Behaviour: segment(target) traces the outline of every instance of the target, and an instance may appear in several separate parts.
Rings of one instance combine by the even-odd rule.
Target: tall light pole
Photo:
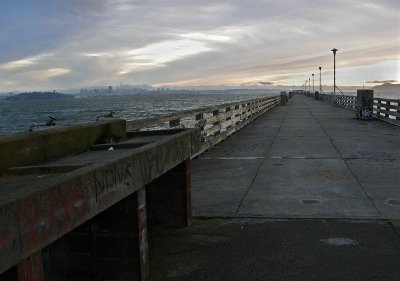
[[[309,87],[309,93],[311,92],[310,89],[310,85],[311,87],[310,82],[310,78],[308,79]]]
[[[322,93],[322,89],[321,78],[321,71],[322,67],[320,65],[319,69],[320,75],[320,81],[319,86],[320,84],[319,88],[319,92]]]
[[[314,84],[314,74],[312,74],[313,80],[313,93],[315,93]]]
[[[339,51],[335,48],[331,50],[333,52],[334,58],[334,97],[336,94],[336,69],[335,71],[336,65],[336,61],[335,56],[336,58],[336,52]]]

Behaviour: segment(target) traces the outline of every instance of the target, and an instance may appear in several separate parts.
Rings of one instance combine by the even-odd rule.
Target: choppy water
[[[103,96],[79,98],[68,100],[42,101],[8,101],[0,100],[0,135],[5,135],[27,131],[30,124],[45,122],[50,115],[57,119],[57,126],[61,126],[80,122],[91,121],[95,121],[96,116],[108,113],[113,110],[115,118],[122,118],[128,120],[140,119],[154,117],[174,112],[230,102],[246,100],[266,96],[272,94],[225,94],[143,94],[120,96]]]

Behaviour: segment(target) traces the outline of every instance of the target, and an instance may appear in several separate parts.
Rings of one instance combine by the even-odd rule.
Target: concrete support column
[[[231,107],[226,107],[225,111],[227,114],[230,110],[231,112]],[[231,118],[231,116],[229,116],[224,120],[230,120]]]
[[[241,107],[238,105],[236,105],[235,108],[236,111],[239,111],[237,110]],[[237,112],[235,115],[234,117],[236,118],[236,117],[240,116],[240,113]],[[236,122],[235,123],[236,126],[240,121],[240,117],[239,120]]]
[[[39,251],[22,261],[18,264],[0,275],[0,280],[3,281],[44,281],[43,262],[42,257],[42,253]]]
[[[228,121],[232,119],[232,115],[229,115],[229,112],[232,110],[231,107],[226,107],[225,110],[226,116],[225,121]],[[224,129],[228,129],[231,128],[233,124],[229,125]]]
[[[44,281],[43,269],[42,258],[41,252],[38,252],[33,255],[29,257],[17,265],[18,279],[18,281]]]
[[[143,187],[135,193],[116,204],[99,215],[93,222],[93,227],[92,231],[93,239],[93,249],[96,280],[146,280],[149,274],[148,240],[147,225],[146,198],[146,189]]]
[[[191,208],[191,176],[190,159],[187,160],[178,165],[157,179],[150,183],[147,187],[149,220],[151,224],[159,225],[163,225],[175,227],[185,227],[190,225],[192,217]]]
[[[218,116],[220,114],[219,110],[216,110],[212,112],[213,116]],[[214,122],[213,123],[214,126],[218,126],[220,123],[219,119],[218,121]],[[221,130],[216,131],[213,135],[217,135],[221,132],[220,131]]]
[[[357,92],[357,109],[356,114],[358,119],[364,120],[368,120],[373,118],[373,90],[369,90],[361,89],[363,90],[358,89]]]
[[[281,95],[280,93],[280,105],[282,106],[286,106],[288,102],[288,100],[287,95],[282,93]]]
[[[143,188],[112,206],[81,226],[74,230],[44,249],[46,255],[44,267],[45,275],[45,280],[57,281],[124,280],[146,280],[149,274],[149,266],[147,228],[146,201],[146,190]]]

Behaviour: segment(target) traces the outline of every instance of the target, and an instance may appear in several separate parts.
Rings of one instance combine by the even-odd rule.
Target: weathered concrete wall
[[[147,187],[148,215],[150,224],[157,225],[164,225],[180,227],[185,227],[190,225],[192,217],[191,204],[191,175],[190,160],[188,159],[175,167],[160,177],[151,182]]]
[[[89,161],[90,164],[78,169],[64,174],[44,177],[30,176],[10,180],[0,178],[2,187],[4,191],[0,200],[0,273],[4,271],[41,250],[78,226],[84,223],[140,189],[191,157],[196,148],[200,139],[200,133],[198,129],[189,129],[165,136],[160,141],[132,149],[128,149],[112,152],[89,152],[67,157],[79,166],[80,161]],[[112,157],[107,160],[101,156]],[[182,178],[188,176],[183,174]],[[183,169],[182,174],[187,170]]]
[[[145,188],[127,197],[53,243],[42,251],[44,259],[44,279],[54,281],[79,281],[106,280],[145,280],[149,273],[146,207],[146,195]]]
[[[89,146],[108,138],[121,139],[126,137],[126,120],[117,119],[116,120],[85,123],[65,127],[55,128],[51,128],[46,130],[22,134],[18,134],[0,137],[0,176],[8,168],[18,166],[24,166],[47,161],[53,159],[66,155],[82,152],[87,150]]]
[[[357,106],[356,115],[358,119],[367,120],[372,119],[373,117],[373,107],[374,103],[373,94],[373,90],[358,89],[357,92]]]

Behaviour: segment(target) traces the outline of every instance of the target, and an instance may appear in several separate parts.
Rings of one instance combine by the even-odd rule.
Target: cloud
[[[49,57],[53,55],[51,54],[43,54],[39,55],[23,59],[13,61],[7,62],[9,63],[0,64],[0,68],[2,68],[6,70],[12,70],[20,68],[25,68],[34,65],[38,64],[40,61],[47,57]]]
[[[60,68],[50,68],[52,69],[37,70],[28,72],[27,75],[36,80],[38,80],[43,81],[51,79],[51,78],[64,75],[70,72],[71,71],[70,69]]]
[[[134,61],[129,65],[133,66],[131,70],[135,70],[135,66],[142,66],[140,65],[159,67],[157,66],[162,66],[166,63],[184,58],[191,55],[194,55],[212,50],[203,43],[203,42],[195,40],[187,39],[181,39],[179,40],[164,41],[149,45],[142,48],[130,50],[126,53]],[[133,62],[138,60],[138,63]]]
[[[322,66],[324,78],[332,71],[332,48],[337,47],[337,69],[342,69],[361,66],[356,71],[365,71],[365,78],[359,78],[360,73],[345,72],[350,77],[355,77],[353,81],[386,80],[398,77],[382,77],[375,66],[382,62],[390,62],[391,67],[400,57],[398,42],[399,6],[396,1],[381,1],[372,3],[360,0],[348,1],[341,0],[319,3],[310,0],[292,1],[265,1],[257,0],[249,2],[236,0],[215,2],[210,0],[167,1],[153,0],[149,1],[105,0],[37,1],[33,4],[26,1],[4,1],[11,4],[0,4],[0,10],[5,11],[5,16],[0,18],[0,39],[8,44],[0,44],[0,90],[6,91],[13,87],[80,87],[97,84],[107,85],[122,82],[132,84],[209,85],[254,83],[258,81],[285,84],[301,83],[313,73],[318,73],[318,66]]]
[[[23,59],[19,60],[13,61],[3,64],[2,67],[7,70],[12,69],[20,68],[29,66],[33,64],[35,64],[35,62],[29,59]]]
[[[364,83],[379,84],[383,84],[388,83],[393,84],[399,82],[396,80],[376,80],[372,81],[368,81]]]
[[[275,84],[271,82],[267,82],[259,81],[258,84],[260,84],[264,86],[271,85]]]
[[[198,40],[212,41],[221,42],[225,42],[230,40],[230,36],[220,35],[206,34],[198,32],[194,33],[191,33],[179,35],[182,36],[184,38],[186,38]]]
[[[248,86],[252,87],[263,86],[272,86],[276,83],[271,82],[259,81],[254,81],[250,82],[242,83],[241,86]]]

